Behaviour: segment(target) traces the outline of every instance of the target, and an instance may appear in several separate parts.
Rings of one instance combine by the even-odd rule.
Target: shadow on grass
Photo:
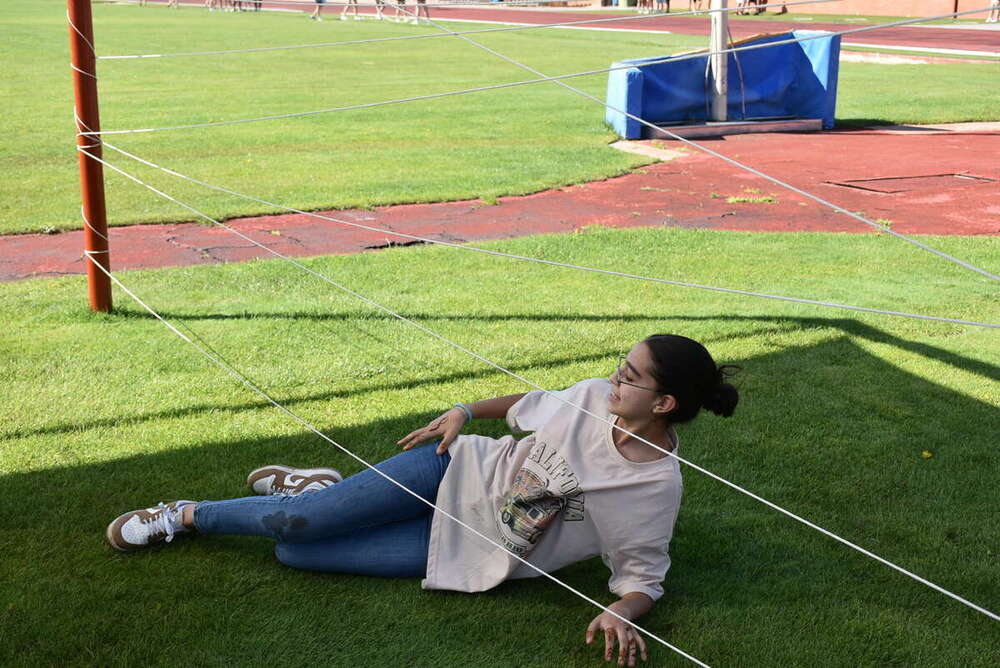
[[[492,322],[524,321],[529,322],[647,322],[658,327],[664,323],[717,321],[721,323],[740,322],[772,324],[749,331],[701,338],[706,345],[716,342],[821,328],[833,329],[857,338],[888,345],[974,373],[995,381],[1000,381],[1000,366],[966,357],[928,344],[909,341],[854,319],[772,316],[688,316],[678,315],[648,316],[605,314],[557,314],[535,313],[479,315],[410,312],[401,315],[419,322],[447,321]],[[111,418],[55,425],[32,430],[14,430],[0,433],[0,438],[16,438],[72,432],[90,428],[129,425],[214,411],[235,413],[269,407],[269,402],[261,400],[232,405],[198,404],[181,409],[154,412],[123,418]],[[307,403],[453,382],[461,380],[491,377],[503,373],[485,366],[479,371],[442,374],[418,380],[339,389],[296,397],[277,397],[278,402],[291,407]],[[324,313],[288,312],[226,314],[189,314],[181,312],[160,313],[166,320],[184,325],[190,335],[214,352],[211,345],[185,324],[194,321],[259,320],[296,320],[350,322],[359,316],[355,311]],[[615,349],[588,354],[508,366],[510,370],[522,375],[530,370],[558,368],[565,365],[609,360],[622,351]],[[120,310],[105,318],[154,319],[144,311]],[[367,320],[396,321],[391,315],[378,313],[364,315]],[[266,391],[266,382],[254,382]]]
[[[350,474],[360,466],[305,431],[292,436],[195,443],[189,448],[86,465],[4,475],[0,542],[9,571],[7,609],[1,610],[7,658],[58,663],[83,655],[94,664],[167,660],[148,642],[115,629],[155,627],[170,619],[170,633],[198,663],[216,664],[220,655],[249,666],[258,651],[298,657],[320,631],[337,634],[343,666],[357,642],[369,653],[369,665],[436,665],[448,656],[476,657],[485,645],[495,665],[597,665],[600,650],[582,646],[581,635],[595,611],[551,582],[516,580],[478,597],[420,592],[415,582],[299,573],[275,564],[268,540],[236,537],[190,539],[135,555],[115,555],[102,542],[104,525],[122,511],[161,500],[241,496],[245,473],[262,464],[333,465]],[[744,400],[733,420],[705,416],[682,432],[682,455],[949,587],[989,603],[1000,596],[988,547],[1000,543],[1000,529],[989,518],[999,460],[994,444],[1000,421],[996,408],[912,375],[866,352],[844,335],[811,346],[785,349],[744,360]],[[686,499],[672,547],[674,566],[666,584],[668,604],[659,605],[645,624],[701,657],[729,665],[820,665],[816,651],[836,653],[843,665],[920,663],[941,644],[949,648],[940,665],[972,665],[987,649],[988,628],[973,615],[955,614],[957,604],[691,470],[685,470]],[[338,430],[332,437],[372,462],[395,454],[394,440],[431,415],[417,414]],[[606,569],[596,558],[562,570],[566,582],[607,604]],[[852,321],[779,319],[796,327],[835,326],[853,335],[908,346],[916,345]],[[915,351],[969,367],[978,364],[921,344]],[[860,644],[843,620],[862,620],[868,639]],[[768,637],[786,639],[761,647],[760,625],[747,619],[767,619]],[[506,426],[498,421],[474,425],[498,436]],[[446,633],[429,632],[447,610]],[[605,359],[604,354],[551,362]],[[921,449],[934,450],[933,459],[920,458]],[[995,367],[979,364],[981,372],[997,373]]]
[[[914,124],[900,124],[896,122],[883,119],[851,119],[837,118],[835,129],[847,133],[854,133],[869,130],[881,131],[891,126],[898,133],[911,132],[920,133],[927,132],[927,127]],[[980,131],[958,131],[946,133],[950,136],[996,136],[996,132]],[[928,123],[925,125],[948,125],[954,123]],[[965,121],[971,123],[976,121]]]

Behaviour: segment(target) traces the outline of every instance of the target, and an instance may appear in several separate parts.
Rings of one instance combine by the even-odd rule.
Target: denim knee
[[[420,517],[384,525],[371,527],[331,538],[310,542],[279,542],[275,547],[275,557],[283,564],[296,569],[382,577],[423,577],[426,572],[428,547],[433,517],[429,512]]]
[[[295,544],[279,542],[275,544],[274,552],[278,561],[284,565],[294,568],[307,570],[298,557],[298,551]]]

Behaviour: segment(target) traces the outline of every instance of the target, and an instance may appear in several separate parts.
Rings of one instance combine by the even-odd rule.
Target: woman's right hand
[[[455,407],[433,420],[426,426],[412,432],[396,443],[404,449],[408,450],[417,445],[440,437],[440,442],[436,450],[436,454],[443,455],[451,444],[459,434],[467,421],[466,413],[461,408]]]

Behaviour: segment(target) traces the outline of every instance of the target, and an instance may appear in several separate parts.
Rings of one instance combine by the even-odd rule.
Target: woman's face
[[[659,391],[651,373],[653,362],[648,346],[641,342],[632,348],[622,363],[609,377],[612,387],[609,396],[609,412],[627,419],[643,419],[662,412],[656,408],[662,406],[664,397]]]

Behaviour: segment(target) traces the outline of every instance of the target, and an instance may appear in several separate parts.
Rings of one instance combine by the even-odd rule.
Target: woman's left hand
[[[635,666],[637,653],[643,661],[648,660],[648,650],[643,639],[633,626],[606,612],[604,612],[593,620],[587,628],[586,641],[588,645],[592,643],[596,634],[603,631],[605,640],[605,661],[612,661],[613,652],[616,642],[618,646],[618,665]]]
[[[402,446],[403,450],[408,450],[421,443],[434,439],[441,439],[436,450],[436,454],[443,455],[461,431],[467,420],[467,414],[460,408],[452,408],[431,422],[427,426],[412,432],[398,441],[397,445]]]

